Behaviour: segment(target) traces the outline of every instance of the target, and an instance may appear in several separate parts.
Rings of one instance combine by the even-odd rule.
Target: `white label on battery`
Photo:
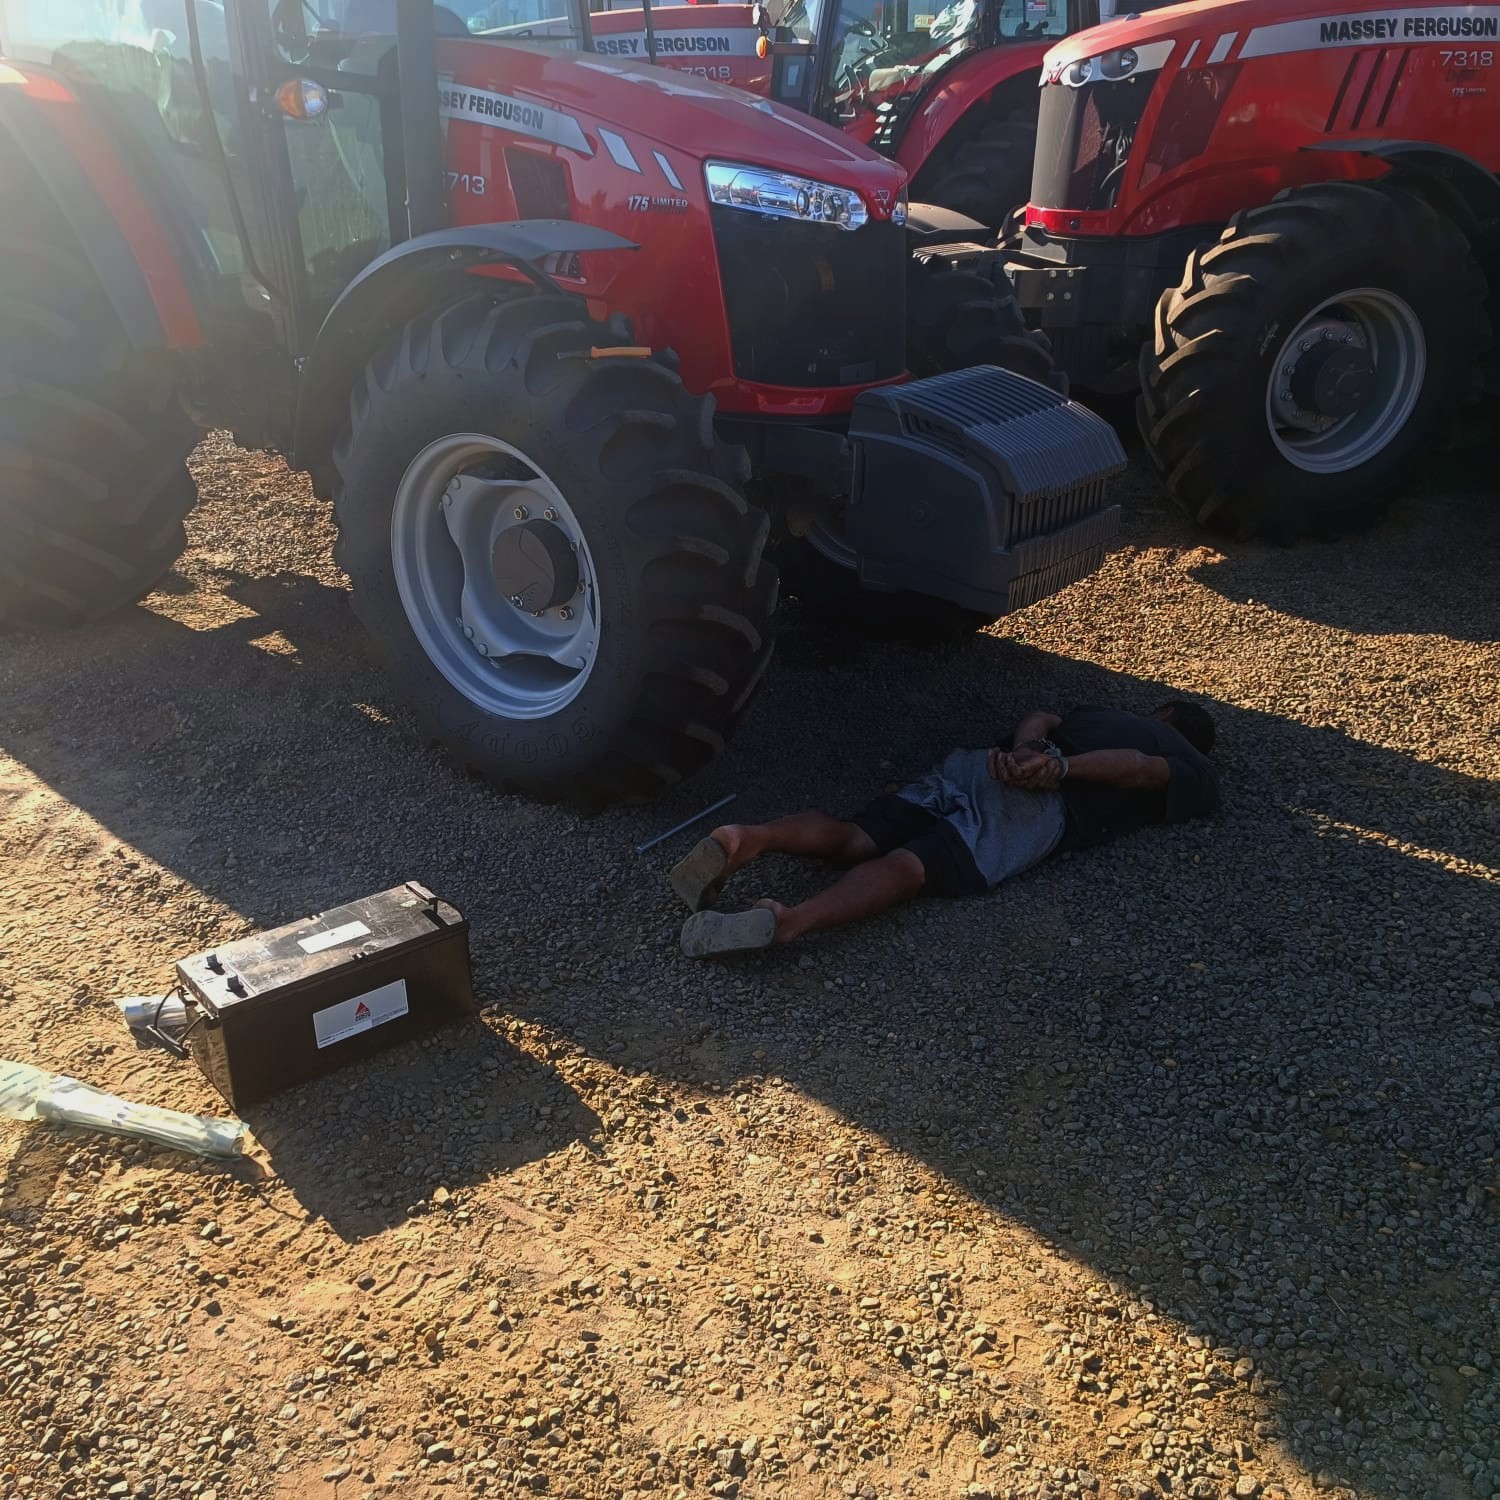
[[[314,1013],[313,1017],[317,1048],[321,1049],[390,1021],[406,1015],[409,1010],[405,980],[398,980],[372,991]]]
[[[371,930],[362,922],[356,920],[319,934],[298,940],[298,946],[306,953],[311,955],[359,938],[371,935]]]

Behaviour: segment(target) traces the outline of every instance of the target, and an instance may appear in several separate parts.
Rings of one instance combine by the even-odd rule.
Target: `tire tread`
[[[408,351],[421,345],[429,362],[426,376],[489,381],[499,402],[532,402],[530,422],[553,433],[586,468],[618,517],[627,568],[636,575],[646,614],[642,672],[606,743],[570,751],[556,761],[526,766],[479,748],[437,709],[423,710],[424,693],[412,693],[422,725],[458,762],[507,790],[540,800],[565,800],[588,810],[652,797],[696,772],[723,750],[771,657],[770,615],[776,596],[774,567],[763,558],[770,517],[734,487],[748,461],[714,435],[714,401],[685,390],[673,358],[591,357],[590,350],[627,341],[628,329],[590,321],[574,300],[543,295],[510,299],[475,298],[411,323],[391,351],[372,361],[334,451],[334,504],[339,527],[335,556],[354,581],[353,607],[379,649],[390,626],[388,607],[360,566],[371,477],[359,467],[363,434],[393,419],[407,381],[420,379]],[[392,651],[381,650],[398,679],[409,676]]]
[[[1488,340],[1484,279],[1461,233],[1419,197],[1384,183],[1331,182],[1283,191],[1271,203],[1234,214],[1216,241],[1190,253],[1179,285],[1164,292],[1156,307],[1151,339],[1141,347],[1138,423],[1148,451],[1175,502],[1198,523],[1240,535],[1259,534],[1286,541],[1307,533],[1330,534],[1375,520],[1396,492],[1402,473],[1397,466],[1362,488],[1348,486],[1315,508],[1297,502],[1287,486],[1268,486],[1243,463],[1225,423],[1226,389],[1242,371],[1247,349],[1276,336],[1276,326],[1261,334],[1274,287],[1334,248],[1384,244],[1449,287],[1449,296],[1474,310],[1455,364],[1475,364]]]
[[[186,462],[197,434],[162,381],[136,363],[89,263],[77,248],[70,229],[32,179],[26,222],[10,222],[0,233],[0,558],[0,628],[68,625],[98,618],[141,598],[170,567],[186,546],[182,522],[197,498]],[[11,184],[28,181],[29,169],[0,140],[0,167]]]

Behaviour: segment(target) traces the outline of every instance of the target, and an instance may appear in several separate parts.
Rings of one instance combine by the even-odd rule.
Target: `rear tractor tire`
[[[1235,215],[1216,244],[1192,253],[1182,282],[1158,303],[1154,339],[1142,349],[1139,422],[1148,450],[1174,500],[1195,520],[1229,533],[1291,540],[1303,535],[1330,535],[1376,520],[1467,397],[1488,332],[1485,279],[1462,232],[1419,197],[1395,186],[1331,183],[1285,191],[1268,205]]]
[[[770,518],[744,500],[745,456],[715,438],[712,399],[687,393],[670,360],[598,352],[632,342],[622,328],[590,321],[579,302],[554,295],[496,300],[484,295],[417,319],[371,362],[352,396],[349,422],[334,452],[338,558],[353,583],[353,607],[423,729],[457,761],[503,788],[542,801],[567,800],[588,810],[650,798],[706,765],[735,729],[769,662],[778,574],[762,557]]]
[[[0,147],[0,174],[9,189],[17,176],[26,186],[27,213],[10,215],[0,227],[0,626],[61,626],[92,620],[140,599],[171,566],[186,546],[182,523],[197,497],[185,463],[197,437],[170,388],[136,363],[94,272],[29,171]]]
[[[1021,121],[991,120],[955,150],[939,170],[925,175],[913,197],[965,214],[992,229],[1001,230],[1013,209],[1026,204],[1030,194],[1036,139],[1035,125]]]

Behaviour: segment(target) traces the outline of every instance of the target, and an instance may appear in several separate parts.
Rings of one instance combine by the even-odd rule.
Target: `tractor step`
[[[975,367],[905,384],[866,391],[856,399],[849,433],[854,452],[854,480],[847,518],[849,541],[858,555],[860,580],[867,588],[916,591],[995,617],[1046,597],[1096,569],[1119,529],[1120,507],[1107,501],[1107,480],[1126,466],[1125,452],[1109,423],[1041,384],[996,368]]]

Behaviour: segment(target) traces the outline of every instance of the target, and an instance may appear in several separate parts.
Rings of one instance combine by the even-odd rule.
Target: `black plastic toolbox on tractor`
[[[861,581],[870,588],[914,590],[993,616],[1022,607],[1095,570],[1119,529],[1120,507],[1106,502],[1106,481],[1125,467],[1126,455],[1109,423],[1043,385],[997,368],[968,368],[910,383],[867,391],[855,401],[850,431],[855,473],[846,517],[849,543],[858,556]]]

